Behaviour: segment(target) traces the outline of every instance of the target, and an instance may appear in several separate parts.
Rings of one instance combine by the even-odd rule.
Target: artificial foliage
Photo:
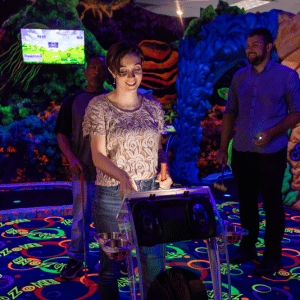
[[[78,3],[77,6],[81,6],[85,9],[81,12],[80,16],[80,20],[84,19],[85,15],[85,13],[90,10],[95,18],[97,15],[102,22],[103,16],[108,16],[106,17],[112,18],[113,14],[114,11],[122,7],[130,2],[132,0],[113,0],[112,2],[108,3],[103,2],[95,0],[83,0]]]
[[[235,16],[239,14],[246,14],[246,11],[242,8],[241,10],[239,7],[235,6],[230,6],[227,2],[223,1],[219,1],[219,2],[216,9],[214,9],[212,5],[210,5],[205,8],[201,8],[200,13],[200,18],[196,18],[191,21],[184,34],[184,36],[189,37],[189,38],[194,37],[199,42],[203,37],[199,34],[201,31],[201,26],[206,25],[211,22],[219,15],[221,15],[227,13],[233,16]]]
[[[227,87],[223,88],[217,90],[219,97],[220,97],[224,100],[227,100],[228,96],[228,94],[229,88]]]
[[[10,32],[11,35],[15,37],[15,43],[1,55],[2,60],[0,64],[0,74],[4,74],[8,77],[6,83],[0,87],[2,91],[8,82],[12,82],[12,85],[19,84],[21,89],[28,91],[30,82],[39,72],[41,68],[40,64],[26,65],[22,60],[22,50],[20,38],[20,28],[30,28],[79,30],[85,30],[85,52],[87,59],[94,55],[100,55],[105,56],[106,52],[99,44],[89,30],[86,30],[78,16],[76,8],[77,1],[49,0],[36,0],[31,4],[26,6],[25,8],[15,15],[9,18],[2,26],[2,30]],[[72,66],[68,69],[72,72]]]
[[[1,183],[32,181],[69,180],[70,176],[62,161],[61,151],[58,147],[56,136],[53,132],[58,107],[67,96],[77,91],[85,88],[86,84],[84,73],[84,66],[50,65],[25,65],[22,60],[20,34],[20,28],[41,28],[75,30],[85,30],[85,50],[86,60],[95,55],[106,56],[106,51],[99,44],[92,33],[83,26],[76,9],[77,1],[73,0],[68,1],[56,0],[36,0],[30,2],[17,13],[4,22],[1,29],[0,40],[6,43],[0,43],[0,132],[0,168],[8,172],[2,172],[0,179]],[[106,89],[111,90],[109,84],[105,83]]]
[[[16,120],[24,119],[31,115],[33,111],[32,107],[32,103],[30,99],[28,98],[21,98],[18,94],[14,94],[11,98],[11,104],[7,106],[2,106],[0,103],[0,118],[2,121],[2,125],[7,125]]]
[[[201,26],[201,31],[198,33],[201,38],[199,42],[194,36],[190,38],[187,36],[180,41],[179,56],[179,62],[178,66],[179,72],[176,83],[176,87],[178,95],[175,109],[179,115],[174,124],[177,135],[173,142],[173,150],[176,154],[171,167],[172,177],[178,182],[186,182],[194,184],[199,184],[199,171],[197,167],[198,156],[201,151],[199,146],[203,136],[202,129],[200,125],[205,116],[206,110],[212,108],[208,100],[213,93],[214,85],[222,76],[226,72],[237,64],[242,62],[246,59],[245,52],[246,39],[247,35],[253,28],[264,27],[269,29],[275,39],[278,28],[277,10],[273,10],[269,12],[261,14],[240,14],[233,16],[227,13],[216,16],[213,21],[205,25]],[[208,15],[212,15],[211,10]]]
[[[293,180],[292,174],[291,171],[291,167],[289,163],[287,163],[287,166],[285,171],[282,189],[282,193],[283,201],[286,206],[292,206],[297,202],[297,198],[299,194],[299,191],[297,190],[292,190],[291,188],[291,184]]]
[[[52,110],[52,114],[50,114],[46,117],[32,115],[25,119],[14,121],[6,126],[0,126],[0,161],[1,169],[6,171],[1,174],[0,183],[21,182],[35,182],[57,180],[63,180],[70,179],[68,168],[62,165],[61,153],[58,147],[56,136],[53,132],[57,116],[57,110]]]
[[[207,116],[201,121],[201,125],[203,137],[200,143],[200,151],[199,158],[197,163],[197,167],[199,170],[199,177],[204,178],[211,174],[216,172],[220,172],[221,169],[215,158],[215,154],[216,155],[220,147],[220,141],[222,125],[222,120],[223,112],[225,107],[216,105],[211,109],[207,110],[206,114]]]
[[[1,95],[0,114],[0,125],[7,125],[14,120],[18,120],[27,117],[31,114],[36,115],[48,108],[51,104],[53,102],[60,104],[66,96],[84,88],[86,84],[83,67],[72,68],[73,72],[70,71],[68,66],[54,66],[46,65],[41,67],[41,73],[32,80],[32,89],[29,91],[25,91],[21,89],[13,88],[14,94],[7,93],[6,95],[3,91]]]
[[[200,143],[200,152],[197,164],[197,168],[199,169],[199,178],[204,178],[211,174],[220,172],[221,167],[216,160],[215,155],[220,147],[220,139],[222,124],[223,113],[227,100],[229,88],[232,79],[235,73],[247,64],[241,63],[232,68],[223,74],[219,80],[214,84],[214,90],[212,96],[210,96],[208,100],[212,107],[212,109],[207,111],[203,120],[201,120],[201,126],[203,129],[203,137]],[[228,153],[228,161],[227,165],[230,170],[231,167],[232,139],[229,144]]]

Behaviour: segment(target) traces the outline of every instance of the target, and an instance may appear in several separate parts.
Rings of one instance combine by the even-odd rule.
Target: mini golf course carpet
[[[84,283],[84,272],[72,281],[67,282],[60,279],[59,274],[67,260],[66,249],[69,240],[72,221],[71,216],[50,216],[46,217],[38,217],[0,222],[0,300],[16,299],[20,300],[39,299],[71,300],[78,299],[99,299],[97,288],[99,262],[98,255],[98,244],[93,240],[94,229],[92,224],[90,228],[89,243],[90,252],[87,261],[89,284],[87,288]],[[283,262],[284,268],[279,275],[261,278],[252,275],[256,263],[252,262],[242,265],[231,265],[232,299],[250,300],[257,299],[295,300],[300,298],[300,219],[299,212],[293,211],[286,211],[286,230],[283,242]],[[179,242],[166,245],[168,267],[182,267],[192,271],[203,281],[208,292],[208,298],[213,300],[213,290],[210,275],[209,264],[205,241],[193,241]],[[238,202],[217,201],[218,208],[223,219],[239,224]],[[130,299],[128,280],[120,275],[119,282],[120,300]],[[223,288],[223,299],[228,299],[226,260],[222,259],[221,266]],[[264,248],[263,239],[265,225],[263,216],[263,212],[260,204],[261,215],[260,238],[257,247],[260,257]],[[233,253],[238,245],[229,245],[229,253]]]

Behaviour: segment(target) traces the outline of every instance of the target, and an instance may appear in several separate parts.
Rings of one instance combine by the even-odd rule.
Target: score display
[[[25,28],[21,30],[22,54],[24,63],[56,64],[85,64],[84,39],[84,30],[69,30],[47,29],[29,29]]]

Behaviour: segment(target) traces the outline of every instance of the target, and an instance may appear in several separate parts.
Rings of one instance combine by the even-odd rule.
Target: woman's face
[[[142,80],[143,71],[142,70],[142,64],[140,59],[138,55],[134,53],[130,53],[126,55],[120,60],[120,67],[119,74],[115,74],[117,88],[120,88],[128,90],[137,90]]]

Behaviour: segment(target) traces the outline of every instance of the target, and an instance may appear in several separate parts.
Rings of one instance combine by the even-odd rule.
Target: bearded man
[[[229,142],[232,137],[235,122],[236,130],[233,140],[232,161],[231,166],[238,190],[241,226],[249,231],[249,234],[243,237],[240,245],[237,250],[229,259],[231,264],[240,264],[257,259],[256,243],[258,239],[259,224],[258,196],[261,192],[266,223],[264,241],[265,245],[262,261],[254,268],[254,275],[263,276],[271,275],[282,268],[282,249],[281,242],[283,238],[285,229],[285,214],[281,192],[283,179],[286,166],[288,137],[287,130],[296,125],[300,120],[300,81],[297,72],[274,61],[271,57],[271,53],[273,46],[273,39],[269,29],[259,28],[254,30],[247,36],[246,53],[249,65],[238,71],[233,77],[229,91],[227,104],[224,112],[221,137],[221,144],[217,159],[223,165],[227,164]]]

